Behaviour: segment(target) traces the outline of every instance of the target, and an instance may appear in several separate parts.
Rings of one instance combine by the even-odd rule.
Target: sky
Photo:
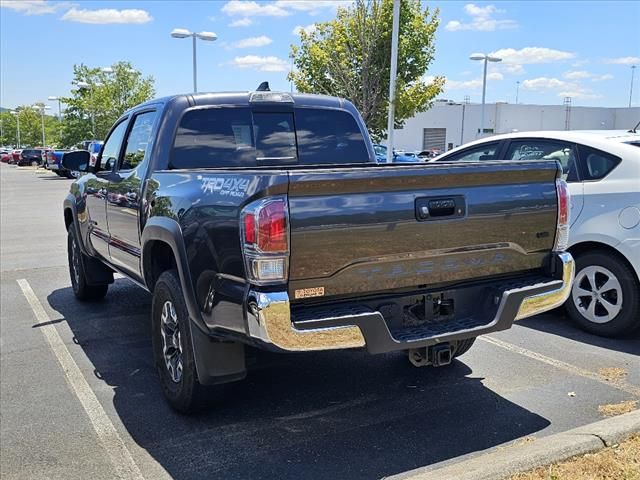
[[[69,95],[74,64],[83,63],[91,67],[106,67],[120,60],[130,61],[137,70],[154,77],[157,97],[192,91],[192,48],[190,39],[174,39],[169,35],[173,28],[215,32],[218,41],[197,41],[199,91],[253,90],[263,81],[269,81],[273,90],[290,90],[286,76],[290,67],[289,46],[298,42],[300,29],[313,29],[313,23],[334,19],[337,7],[350,2],[301,0],[293,1],[157,1],[149,0],[127,1],[106,0],[96,1],[0,0],[0,106],[12,108],[46,100],[48,96]],[[489,64],[486,102],[507,101],[530,104],[562,104],[564,97],[571,97],[573,106],[626,107],[629,103],[632,64],[640,66],[640,1],[525,1],[463,2],[442,0],[433,2],[423,0],[423,6],[439,10],[440,24],[436,36],[436,54],[424,79],[439,75],[447,78],[443,98],[459,101],[481,102],[483,62],[468,59],[472,53],[485,53],[502,58],[502,62]],[[632,104],[640,107],[640,72],[637,68]]]

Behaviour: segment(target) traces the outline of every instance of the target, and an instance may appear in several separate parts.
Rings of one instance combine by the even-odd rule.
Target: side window
[[[497,160],[497,151],[499,146],[499,142],[494,142],[471,147],[455,154],[442,159],[439,161],[453,162],[451,161],[472,162],[487,160]]]
[[[527,139],[521,140],[511,141],[505,156],[507,160],[555,160],[559,161],[563,169],[563,178],[570,182],[579,180],[577,170],[575,148],[573,143],[543,139]]]
[[[580,157],[581,170],[583,180],[596,180],[604,178],[608,174],[620,163],[621,159],[618,157],[602,151],[579,144],[578,149]]]
[[[134,168],[143,161],[150,140],[152,129],[157,113],[156,111],[148,111],[140,114],[134,117],[133,124],[126,141],[126,146],[124,155],[119,166],[119,170],[128,170]]]
[[[126,131],[127,121],[124,120],[114,128],[106,141],[103,147],[100,159],[99,171],[112,171],[117,162],[123,139]]]
[[[187,111],[184,115],[177,130],[171,156],[171,168],[179,168],[227,167],[240,166],[248,167],[256,165],[256,155],[253,138],[253,130],[251,112],[248,108],[206,108]]]
[[[369,162],[369,156],[363,136],[354,117],[350,113],[338,110],[299,108],[295,114],[299,157],[300,163],[306,165],[364,163]],[[386,148],[374,147],[379,155],[386,155]]]

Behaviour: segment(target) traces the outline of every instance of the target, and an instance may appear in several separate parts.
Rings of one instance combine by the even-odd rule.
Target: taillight
[[[243,251],[248,279],[252,282],[258,284],[278,283],[287,280],[289,252],[289,239],[288,210],[286,196],[277,196],[257,201],[248,205],[242,210],[241,217],[242,232],[241,236]]]
[[[567,183],[562,179],[557,179],[556,182],[558,211],[557,220],[557,225],[554,249],[554,251],[563,251],[568,248],[569,238],[570,212],[570,196]]]

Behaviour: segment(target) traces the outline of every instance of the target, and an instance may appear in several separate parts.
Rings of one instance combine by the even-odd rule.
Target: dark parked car
[[[93,168],[88,151],[67,152],[62,160],[66,168],[88,172],[73,182],[63,205],[72,289],[79,301],[103,299],[117,271],[151,292],[151,338],[162,390],[171,406],[184,413],[196,407],[207,386],[242,380],[246,376],[245,349],[247,345],[279,352],[296,352],[359,348],[374,354],[405,350],[414,366],[445,366],[469,349],[478,335],[510,328],[514,320],[545,311],[563,303],[570,291],[574,268],[572,256],[564,252],[568,212],[567,192],[558,164],[554,160],[528,163],[525,176],[522,162],[456,167],[434,164],[379,165],[364,122],[350,101],[334,97],[264,91],[252,92],[178,95],[141,104],[120,117],[110,132]]]
[[[17,163],[18,166],[27,166],[29,165],[34,166],[43,165],[43,149],[23,149],[20,155],[20,158]]]

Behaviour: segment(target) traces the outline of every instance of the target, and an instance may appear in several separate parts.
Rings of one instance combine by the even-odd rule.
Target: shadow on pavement
[[[150,343],[150,295],[126,280],[119,279],[111,287],[106,299],[96,304],[83,304],[76,301],[70,288],[56,290],[48,296],[48,303],[65,318],[74,335],[74,341],[81,346],[95,368],[94,375],[114,389],[114,405],[118,415],[133,439],[176,479],[214,478],[379,478],[488,448],[538,431],[549,425],[549,421],[507,400],[484,386],[462,360],[440,369],[418,369],[411,366],[403,354],[371,356],[365,352],[345,351],[282,355],[253,351],[254,366],[245,381],[231,386],[225,401],[196,416],[187,417],[176,414],[164,402],[153,365]]]
[[[602,337],[585,332],[572,322],[570,318],[565,315],[563,310],[559,309],[551,313],[544,314],[518,321],[517,324],[525,327],[530,328],[554,335],[560,336],[591,345],[625,353],[640,355],[640,329],[628,336],[621,338],[610,338]]]

